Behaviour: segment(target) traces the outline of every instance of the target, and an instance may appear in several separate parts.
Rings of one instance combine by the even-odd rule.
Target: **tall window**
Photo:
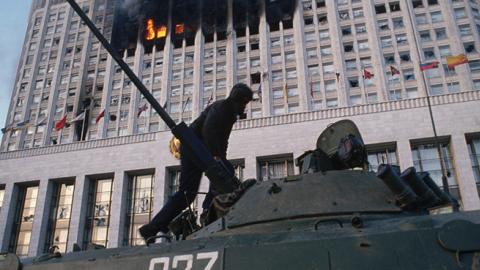
[[[378,169],[379,164],[383,164],[398,165],[396,149],[395,145],[387,145],[389,146],[377,147],[371,147],[367,146],[367,151],[369,166],[369,170],[372,171],[376,172]]]
[[[294,174],[293,159],[291,155],[275,158],[263,158],[259,159],[260,175],[260,179],[264,180],[277,179],[292,175]]]
[[[54,186],[52,202],[51,206],[49,223],[47,233],[47,239],[44,252],[47,252],[53,246],[58,247],[58,251],[62,253],[66,252],[71,213],[71,209],[73,200],[74,184],[73,182],[67,182],[61,183],[55,182]]]
[[[471,159],[472,167],[476,183],[480,185],[480,139],[476,138],[478,139],[473,139],[469,140],[468,145],[468,147]]]
[[[151,220],[152,209],[153,189],[154,175],[144,175],[142,176],[135,176],[130,179],[128,190],[128,202],[129,208],[127,212],[126,233],[126,245],[132,245],[132,246],[145,244],[143,238],[139,235],[138,230],[141,226],[147,223]]]
[[[429,172],[431,177],[439,186],[443,186],[442,181],[441,161],[438,153],[436,145],[433,143],[429,143],[425,144],[420,144],[412,146],[412,152],[414,165],[417,171],[422,172]],[[442,156],[443,156],[446,167],[449,186],[455,186],[457,185],[455,177],[455,169],[453,163],[453,159],[451,155],[448,142],[441,142]]]
[[[169,183],[166,191],[167,195],[169,199],[179,188],[179,181],[181,173],[180,168],[176,167],[172,168],[168,168],[168,182]],[[199,200],[199,196],[197,196],[195,200],[192,202],[191,207],[194,212],[198,213]]]
[[[237,162],[233,161],[232,164],[235,170],[235,175],[239,180],[243,180],[243,171],[245,167],[244,162],[245,161]]]
[[[103,179],[94,181],[91,183],[88,197],[88,209],[83,247],[85,250],[90,242],[92,243],[105,246],[106,248],[108,241],[108,235],[110,212],[112,189],[113,179]]]
[[[9,251],[14,252],[20,257],[24,257],[28,256],[30,242],[33,225],[36,203],[38,195],[38,186],[32,186],[28,187],[19,187],[19,196],[17,202],[15,219],[12,233],[13,237],[10,243]]]

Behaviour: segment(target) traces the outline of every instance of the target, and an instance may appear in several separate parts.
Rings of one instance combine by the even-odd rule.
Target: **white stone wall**
[[[72,177],[76,180],[68,247],[70,251],[74,242],[81,244],[86,212],[86,179],[101,174],[114,174],[114,179],[108,247],[121,246],[123,234],[123,224],[126,211],[126,180],[125,173],[138,170],[155,169],[154,200],[154,212],[158,211],[163,204],[167,178],[166,167],[178,165],[178,161],[173,158],[168,151],[167,145],[171,136],[169,132],[159,132],[141,142],[120,144],[80,150],[74,150],[76,145],[52,146],[55,148],[70,147],[64,152],[36,156],[32,150],[30,156],[18,158],[10,158],[0,155],[0,184],[4,184],[6,189],[5,199],[0,216],[0,235],[1,251],[7,251],[15,202],[13,189],[15,184],[30,181],[39,181],[41,190],[37,203],[32,239],[30,249],[30,256],[38,254],[43,247],[45,239],[41,237],[47,226],[46,218],[49,208],[47,186],[49,179]],[[258,119],[257,127],[247,127],[254,125],[253,120],[238,123],[231,135],[228,155],[229,159],[245,159],[244,178],[256,177],[258,168],[257,157],[291,153],[297,157],[305,151],[314,148],[318,136],[328,124],[347,118],[352,120],[358,125],[366,144],[372,144],[386,142],[396,142],[399,163],[403,169],[413,165],[409,140],[433,137],[428,111],[424,105],[406,109],[394,109],[376,113],[362,113],[352,116],[339,116],[341,112],[329,111],[323,113],[331,117],[314,120],[307,120],[315,118],[311,113],[300,114],[291,116],[290,123],[283,123],[281,117]],[[471,92],[476,99],[470,101],[462,100],[461,94],[452,95],[449,100],[458,101],[434,106],[433,110],[439,136],[450,136],[459,187],[464,210],[480,209],[480,202],[475,183],[465,138],[465,133],[480,132],[480,121],[478,117],[480,113],[480,93]],[[379,104],[378,110],[401,106],[394,103]],[[207,191],[208,181],[204,179],[200,190]],[[136,139],[134,137],[124,137],[125,141]],[[442,103],[438,96],[433,103]],[[421,104],[425,99],[418,99],[416,103]],[[368,110],[367,106],[357,108],[361,110]]]

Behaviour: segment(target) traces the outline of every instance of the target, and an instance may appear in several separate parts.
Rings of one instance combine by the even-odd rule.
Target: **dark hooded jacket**
[[[239,89],[234,87],[227,99],[214,102],[205,109],[198,118],[194,120],[190,126],[194,132],[204,143],[213,156],[217,156],[225,158],[228,146],[228,140],[234,124],[237,120],[238,114],[244,112],[235,112],[235,102],[243,102],[245,99],[250,100],[252,99],[252,93],[250,89],[244,90],[247,88]]]
[[[228,140],[233,126],[237,119],[237,115],[235,112],[231,103],[234,103],[230,100],[226,99],[226,100],[217,101],[207,107],[195,121],[190,126],[196,134],[205,144],[213,156],[226,157],[226,155],[228,144]]]

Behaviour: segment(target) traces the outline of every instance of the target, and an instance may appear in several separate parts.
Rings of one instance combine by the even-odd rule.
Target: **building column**
[[[253,178],[257,179],[257,160],[255,155],[251,155],[253,156],[246,156],[245,159],[245,168],[243,172],[244,174],[244,179],[248,179]]]
[[[449,38],[449,43],[451,46],[451,55],[465,54],[465,50],[463,44],[458,27],[458,23],[456,19],[452,8],[453,4],[451,1],[447,0],[448,1],[439,1],[439,5],[441,6],[442,15],[445,21],[445,26],[447,30],[447,35],[450,37],[459,37],[461,38]],[[460,85],[461,92],[465,91],[469,91],[473,89],[473,85],[471,77],[471,74],[468,63],[467,65],[460,65],[455,67],[455,71],[456,75],[452,76],[454,78],[446,78],[448,88],[448,83],[457,78]],[[476,31],[476,26],[473,26],[472,33]],[[445,89],[443,92],[449,94],[448,89]],[[465,5],[466,10],[470,9],[468,6],[469,4]]]
[[[126,216],[126,211],[128,210],[127,201],[127,195],[129,177],[123,170],[115,171],[112,192],[110,210],[110,214],[108,234],[108,248],[118,247],[122,246],[123,238],[124,227]]]
[[[226,83],[227,90],[226,93],[228,94],[232,88],[235,83],[237,78],[236,58],[237,45],[236,44],[236,33],[233,27],[233,0],[227,0],[228,4],[227,24],[228,24],[227,28],[227,32],[226,55],[226,70],[227,74]]]
[[[305,42],[304,30],[303,7],[300,3],[296,7],[295,12],[293,17],[293,21],[295,49],[296,64],[297,72],[297,87],[299,95],[299,111],[307,111],[308,109],[309,99],[307,93],[309,93],[309,90],[307,86],[307,79],[309,76],[307,67],[306,63]]]
[[[330,0],[326,0],[327,15],[327,19],[329,23],[330,27],[331,46],[333,59],[333,63],[336,68],[336,72],[341,73],[340,78],[345,78],[347,75],[346,66],[345,68],[344,59],[343,46],[341,46],[343,43],[339,27],[332,28],[332,25],[340,25],[340,23],[336,1]],[[342,79],[337,79],[337,88],[336,95],[338,107],[345,107],[348,105],[346,80]],[[326,104],[327,99],[332,98],[331,93],[326,92],[324,99]],[[322,64],[321,70],[324,72]]]
[[[39,184],[39,188],[35,211],[35,216],[33,224],[32,233],[30,242],[29,253],[29,257],[33,257],[43,253],[44,252],[43,248],[46,240],[48,222],[49,220],[49,214],[51,202],[52,198],[53,186],[48,179],[42,179]]]
[[[423,46],[418,42],[416,37],[417,33],[417,28],[415,20],[415,12],[412,5],[411,1],[406,1],[406,4],[403,12],[402,13],[404,17],[404,23],[407,30],[407,34],[408,42],[413,43],[411,47],[410,54],[412,63],[419,63],[413,65],[414,73],[417,83],[418,97],[423,97],[427,96],[427,90],[425,87],[428,83],[425,79],[425,77],[419,66],[422,62],[423,54],[419,49]]]
[[[456,134],[451,137],[452,152],[458,186],[461,197],[463,210],[469,211],[472,210],[480,210],[480,200],[475,181],[471,160],[465,138],[464,134]]]
[[[264,68],[261,75],[261,97],[262,113],[263,117],[271,116],[271,110],[270,99],[272,79],[271,78],[271,52],[270,35],[269,26],[266,19],[265,10],[266,9],[264,0],[260,4],[260,9],[261,9],[259,13],[265,15],[260,16],[259,27],[259,39],[260,57],[261,67]],[[247,45],[249,41],[247,38]]]
[[[408,139],[403,139],[398,141],[397,140],[397,145],[398,165],[400,166],[402,171],[412,166],[413,166],[413,160],[410,142]]]
[[[194,56],[193,71],[194,69],[193,78],[193,85],[194,89],[192,95],[193,99],[192,102],[192,119],[195,119],[202,112],[203,108],[203,101],[205,97],[204,94],[205,94],[203,84],[204,83],[203,78],[204,67],[203,66],[204,58],[203,54],[204,48],[204,38],[202,33],[202,29],[200,26],[196,34],[195,39]]]
[[[82,245],[87,210],[87,206],[89,182],[85,175],[77,175],[75,178],[75,182],[74,195],[72,204],[70,225],[68,239],[67,248],[67,252],[72,252],[74,244]]]
[[[18,200],[18,189],[14,183],[8,183],[5,187],[5,194],[2,206],[0,212],[0,252],[5,253],[3,252],[8,252],[9,245],[12,235],[11,235],[13,223],[15,216],[15,210],[16,204]]]
[[[370,51],[372,55],[371,59],[373,68],[373,72],[375,83],[375,85],[369,87],[363,82],[364,89],[365,87],[363,95],[366,93],[365,100],[367,104],[370,103],[369,100],[368,94],[370,94],[369,89],[377,89],[371,92],[377,94],[377,102],[381,102],[388,101],[387,87],[383,64],[384,60],[383,51],[380,43],[380,39],[376,30],[378,29],[377,25],[376,14],[375,8],[374,1],[364,1],[364,9],[365,17],[374,18],[376,19],[367,19],[366,22],[367,29],[372,29],[372,31],[368,31],[369,40],[369,44],[371,45]],[[363,66],[361,71],[362,76],[361,80],[365,80],[363,77]]]
[[[171,105],[169,104],[170,100],[170,90],[171,82],[173,50],[173,46],[171,41],[171,37],[172,33],[168,33],[165,39],[165,43],[163,53],[162,79],[161,83],[161,87],[160,104],[167,104],[164,110],[168,113]],[[168,130],[169,128],[162,119],[159,124],[159,129],[160,131],[164,130]],[[171,19],[168,20],[167,27],[168,31],[172,32],[173,27]],[[169,1],[169,17],[170,18],[171,11],[172,1]]]
[[[103,84],[102,101],[101,110],[105,110],[105,116],[99,120],[99,124],[97,126],[97,138],[100,139],[107,138],[107,133],[109,122],[109,118],[110,114],[109,110],[112,91],[113,86],[112,85],[115,69],[115,63],[116,63],[110,54],[108,54],[107,58],[105,76]],[[89,117],[88,122],[92,117],[93,109],[91,109]],[[96,84],[94,84],[92,92],[94,93],[96,90]],[[92,99],[91,103],[94,103],[94,99]],[[118,115],[118,122],[119,120],[120,117]]]

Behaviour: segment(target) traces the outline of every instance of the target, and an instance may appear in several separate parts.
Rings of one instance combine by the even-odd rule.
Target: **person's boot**
[[[139,228],[139,232],[142,237],[147,245],[151,244],[155,242],[155,239],[152,237],[156,236],[157,232],[153,227],[153,226],[149,224],[146,224]]]

